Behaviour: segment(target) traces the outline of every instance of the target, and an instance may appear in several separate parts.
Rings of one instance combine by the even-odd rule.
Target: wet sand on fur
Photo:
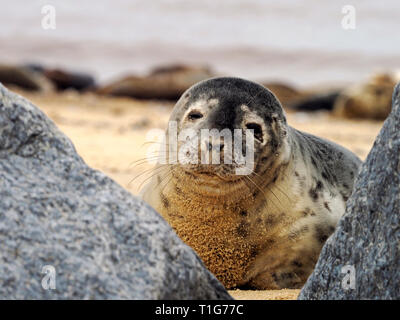
[[[173,104],[168,102],[150,101],[142,101],[124,98],[116,98],[100,97],[90,93],[82,94],[71,92],[44,94],[24,92],[15,90],[27,98],[44,111],[73,142],[78,152],[88,165],[103,172],[134,194],[138,194],[139,186],[147,180],[150,176],[152,165],[145,160],[150,147],[157,149],[157,145],[146,142],[146,135],[150,129],[158,128],[165,129]],[[289,124],[296,128],[331,140],[346,147],[351,150],[364,160],[368,153],[382,125],[382,121],[356,120],[350,120],[334,118],[325,112],[311,114],[301,113],[293,113],[286,109]],[[241,300],[289,300],[297,298],[299,290],[283,289],[285,290],[230,290],[232,297]]]

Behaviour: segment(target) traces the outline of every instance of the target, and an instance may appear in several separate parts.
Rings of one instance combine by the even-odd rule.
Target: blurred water
[[[305,0],[290,1],[232,0],[171,0],[157,1],[99,0],[95,1],[61,0],[46,1],[0,0],[0,62],[39,62],[92,72],[102,80],[106,81],[123,73],[137,72],[144,73],[154,65],[177,62],[209,64],[222,73],[256,79],[278,79],[301,85],[317,84],[323,82],[347,82],[356,80],[377,69],[396,69],[400,67],[400,44],[397,33],[400,19],[400,0],[377,1],[367,0],[337,1]],[[41,25],[41,7],[46,4],[55,5],[57,17],[57,30],[42,30]],[[352,4],[356,9],[357,24],[355,30],[344,30],[341,25],[343,5]]]

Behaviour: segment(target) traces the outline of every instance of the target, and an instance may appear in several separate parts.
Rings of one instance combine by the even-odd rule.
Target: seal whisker
[[[169,179],[166,184],[165,184],[161,190],[161,193],[163,193],[166,187],[173,179],[173,168],[171,168],[169,172],[168,171],[167,175],[161,182],[164,182],[167,177],[169,177]],[[162,185],[160,183],[158,184]]]
[[[160,179],[157,184],[156,187],[156,188],[162,184],[164,182],[166,178],[171,176],[173,172],[172,173],[173,169],[171,168],[170,167],[166,174],[161,178]]]
[[[154,161],[159,160],[159,157],[157,156],[152,156],[154,157],[150,157],[143,159],[135,161],[137,163],[133,163],[128,167],[135,168],[138,166],[148,163],[150,164],[150,161]]]
[[[129,167],[132,167],[134,165],[139,165],[145,163],[147,162],[145,161],[161,159],[161,156],[158,151],[157,154],[152,155],[141,158],[134,161],[129,164]],[[138,164],[139,163],[141,164]]]
[[[264,196],[264,197],[266,201],[268,199],[265,193],[251,178],[247,176],[244,177],[248,179],[247,180],[251,182],[255,187],[256,185],[256,187]],[[275,206],[278,210],[279,208],[274,202],[274,200],[273,202],[271,198],[271,201]]]
[[[291,202],[291,200],[287,194],[283,191],[282,190],[278,185],[274,185],[277,189],[279,191]],[[264,179],[264,178],[253,170],[251,173],[251,174],[255,174],[259,179]]]
[[[148,177],[145,178],[140,184],[138,188],[139,190],[143,184],[150,179],[156,175],[162,173],[162,171],[165,169],[169,169],[165,167],[168,167],[168,165],[164,165],[157,168],[158,171]]]
[[[141,146],[142,148],[144,145],[151,144],[163,144],[167,146],[169,146],[169,144],[165,142],[164,144],[164,142],[152,141],[148,141],[144,142]]]
[[[128,184],[129,187],[131,183],[139,177],[143,175],[144,174],[148,173],[149,171],[162,169],[165,167],[163,166],[167,166],[169,165],[162,165],[162,166],[154,168],[151,168],[144,171],[137,175],[133,178],[132,178]]]
[[[151,160],[158,159],[159,157],[155,155],[153,156],[152,156],[144,158],[139,159],[134,161],[135,162],[130,163],[130,165],[128,166],[143,164],[144,162],[145,164],[147,160]]]
[[[280,200],[270,188],[269,187],[268,192],[269,190],[278,201],[280,204],[281,206],[281,201]],[[265,188],[268,188],[268,186],[265,186]],[[252,173],[255,173],[253,170]],[[250,181],[252,181],[254,183],[251,179]],[[250,179],[249,176],[248,178]]]

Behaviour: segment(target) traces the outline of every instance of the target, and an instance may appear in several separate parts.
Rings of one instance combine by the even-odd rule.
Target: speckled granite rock
[[[391,113],[385,122],[381,131],[358,176],[353,193],[347,204],[346,212],[340,221],[337,230],[328,240],[323,248],[315,269],[300,293],[299,299],[400,299],[400,148],[400,83],[393,92],[393,104]],[[341,273],[346,271],[346,265],[350,267],[348,273]]]
[[[5,299],[225,299],[231,298],[220,283],[205,268],[195,253],[179,239],[159,214],[103,174],[88,167],[77,154],[72,144],[41,111],[24,99],[8,91],[0,83],[0,298]],[[43,290],[42,281],[45,276],[42,272],[45,265],[52,265],[55,269],[56,289]],[[44,279],[45,287],[52,283]]]

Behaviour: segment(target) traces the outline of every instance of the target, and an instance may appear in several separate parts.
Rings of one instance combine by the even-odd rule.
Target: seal
[[[209,78],[215,76],[214,72],[206,66],[172,65],[167,65],[154,68],[148,75],[143,76],[129,75],[98,89],[97,93],[106,95],[117,96],[127,96],[139,99],[153,99],[172,100],[176,101],[189,87],[198,82]]]
[[[347,118],[358,118],[384,120],[388,116],[391,111],[392,105],[392,93],[395,86],[399,79],[398,75],[394,73],[378,73],[370,76],[366,81],[352,85],[345,90],[339,95],[334,104],[333,113],[335,116]]]
[[[241,165],[234,161],[230,163],[209,164],[175,163],[157,164],[150,181],[141,192],[142,198],[161,214],[184,241],[196,251],[207,267],[227,288],[244,287],[263,289],[300,288],[314,267],[323,244],[334,230],[345,209],[345,204],[352,191],[353,183],[361,162],[353,153],[334,143],[297,130],[289,126],[280,103],[268,89],[256,83],[239,78],[221,77],[203,81],[189,88],[178,101],[169,120],[176,122],[178,133],[189,128],[197,132],[206,129],[228,130],[243,129],[243,136],[252,135],[254,151],[253,167],[249,174],[238,175],[236,169]],[[215,148],[221,151],[228,147],[221,140],[200,140],[199,144],[206,143],[210,150]],[[167,128],[167,138],[171,134]],[[247,151],[243,147],[242,156]],[[171,156],[168,148],[167,157]]]

